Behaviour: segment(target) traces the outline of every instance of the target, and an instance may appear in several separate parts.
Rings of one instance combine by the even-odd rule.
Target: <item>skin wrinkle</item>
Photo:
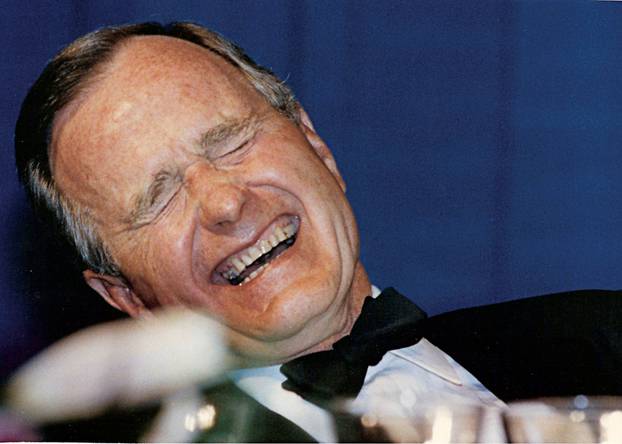
[[[179,166],[175,165],[163,166],[153,177],[153,180],[144,191],[132,197],[132,209],[126,220],[129,229],[137,229],[151,222],[150,212],[160,197],[165,194],[168,188],[172,187],[171,183],[179,184],[184,180]],[[213,161],[218,155],[221,148],[242,135],[247,142],[257,128],[259,118],[255,116],[250,116],[245,118],[226,121],[205,131],[199,138],[195,150],[193,145],[189,146],[192,152],[208,161]]]
[[[229,327],[231,343],[241,354],[268,362],[281,362],[307,352],[329,348],[336,339],[348,333],[371,287],[359,259],[358,235],[354,216],[343,192],[345,188],[329,149],[314,131],[308,117],[300,109],[301,123],[297,124],[271,107],[236,69],[212,53],[193,44],[166,37],[136,37],[117,52],[76,109],[55,127],[57,150],[54,160],[60,190],[96,214],[101,237],[127,279],[127,287],[110,277],[85,272],[86,281],[107,300],[135,316],[160,306],[179,305],[202,309]],[[287,214],[300,217],[300,230],[295,244],[276,259],[251,282],[241,287],[211,283],[211,275],[218,264],[262,233],[274,220]],[[133,196],[148,188],[163,166],[175,165],[182,173],[181,186],[159,215],[139,230],[127,230],[127,216],[137,203]],[[226,153],[214,159],[196,158],[191,149],[206,133],[206,129],[220,128],[211,135],[233,138],[225,143],[227,149],[251,136],[252,142],[237,153]],[[125,101],[131,103],[131,119],[116,119],[116,113]],[[224,125],[250,118],[258,123],[223,131]],[[124,288],[136,297],[127,299],[117,288]],[[92,172],[85,178],[80,171]]]
[[[154,209],[154,207],[159,200],[168,193],[170,193],[169,189],[175,184],[171,185],[174,181],[181,182],[181,175],[177,169],[168,170],[162,169],[155,175],[153,180],[144,192],[135,195],[131,199],[133,203],[131,211],[125,222],[128,226],[128,230],[135,230],[144,226],[152,222],[151,213]]]

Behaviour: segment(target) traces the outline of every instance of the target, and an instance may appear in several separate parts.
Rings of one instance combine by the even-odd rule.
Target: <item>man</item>
[[[85,263],[84,279],[105,301],[134,317],[149,316],[157,307],[177,305],[204,310],[228,328],[232,349],[259,367],[232,374],[237,384],[264,405],[297,423],[318,440],[330,441],[336,438],[325,411],[280,387],[285,377],[278,373],[278,366],[264,367],[328,349],[350,333],[368,295],[377,296],[359,259],[359,239],[355,220],[345,195],[346,187],[329,149],[315,131],[312,122],[284,84],[226,40],[199,26],[184,23],[167,26],[148,24],[103,29],[77,40],[52,60],[26,98],[16,129],[16,156],[20,174],[38,211],[65,232]],[[362,410],[387,409],[385,401],[392,398],[394,414],[403,414],[414,400],[464,401],[499,406],[499,401],[452,359],[425,340],[379,356],[380,362],[369,370],[357,400]]]

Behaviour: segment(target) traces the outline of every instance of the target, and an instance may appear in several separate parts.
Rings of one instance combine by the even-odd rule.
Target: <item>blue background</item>
[[[13,128],[22,98],[50,56],[76,37],[103,25],[142,21],[196,20],[240,43],[256,60],[287,80],[336,156],[361,228],[363,261],[377,286],[394,285],[431,313],[542,293],[581,288],[620,288],[622,264],[622,124],[622,4],[610,2],[572,3],[568,2],[306,1],[31,1],[3,0],[0,21],[2,44],[0,119],[0,248],[0,376],[39,348],[72,329],[116,314],[80,283],[79,273],[35,223],[14,173]]]

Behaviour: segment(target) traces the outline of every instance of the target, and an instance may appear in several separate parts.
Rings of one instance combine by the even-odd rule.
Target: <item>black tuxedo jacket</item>
[[[569,396],[579,394],[602,395],[622,395],[622,291],[583,290],[535,297],[454,311],[429,318],[426,323],[424,337],[450,355],[500,398],[506,401],[547,396]]]

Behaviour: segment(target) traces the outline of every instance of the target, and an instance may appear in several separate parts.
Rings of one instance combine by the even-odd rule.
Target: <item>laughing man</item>
[[[345,194],[346,186],[328,146],[316,132],[310,119],[284,83],[248,58],[240,49],[211,31],[193,24],[181,23],[167,25],[145,24],[103,29],[82,37],[60,52],[48,65],[25,100],[16,131],[17,163],[37,210],[66,234],[85,264],[84,279],[106,302],[136,318],[160,307],[177,305],[204,310],[228,328],[232,349],[259,365],[232,374],[237,385],[270,409],[294,421],[318,440],[330,441],[336,439],[321,408],[281,386],[285,378],[277,365],[331,350],[348,342],[388,344],[374,352],[360,377],[339,369],[339,376],[361,380],[345,392],[356,399],[363,410],[375,408],[381,400],[393,399],[397,414],[407,398],[496,404],[498,400],[453,360],[415,332],[424,314],[392,290],[380,294],[370,283],[359,257],[359,237],[355,220]],[[355,324],[363,307],[381,303],[364,316],[367,325],[379,322],[396,323],[394,338],[367,337],[369,326]],[[290,382],[284,386],[305,395],[315,384]],[[352,339],[353,327],[361,337]]]

